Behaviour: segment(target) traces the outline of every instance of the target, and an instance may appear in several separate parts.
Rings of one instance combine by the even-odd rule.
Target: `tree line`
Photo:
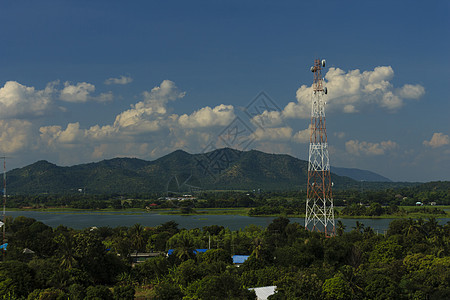
[[[208,208],[251,208],[248,213],[250,216],[267,215],[301,215],[305,213],[306,191],[263,192],[247,191],[203,191],[193,194],[193,199],[185,199],[180,195],[149,194],[111,195],[86,195],[81,193],[74,195],[19,195],[7,197],[6,206],[10,208],[36,208],[61,207],[79,209],[112,209],[119,210],[133,208],[143,209],[164,208],[178,208],[183,213],[193,213],[195,209]],[[340,190],[334,191],[333,199],[335,207],[342,207],[341,214],[351,216],[365,216],[396,215],[406,216],[413,211],[406,211],[398,206],[411,206],[419,202],[426,204],[450,205],[450,190],[444,182],[434,186],[430,183],[408,188],[379,190]],[[438,216],[446,213],[440,208],[427,208],[423,207],[414,212]]]

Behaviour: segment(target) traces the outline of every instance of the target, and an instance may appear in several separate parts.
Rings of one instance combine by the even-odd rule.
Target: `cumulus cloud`
[[[389,151],[394,149],[398,147],[397,143],[390,141],[383,141],[379,143],[372,143],[363,141],[361,142],[357,140],[350,140],[345,143],[346,150],[351,154],[356,155],[370,155],[368,156],[382,155]]]
[[[260,141],[288,141],[291,139],[293,130],[291,127],[281,127],[277,128],[267,128],[263,129],[261,128],[257,128],[253,134],[255,140]]]
[[[44,90],[38,90],[33,87],[28,87],[15,81],[8,81],[0,90],[0,117],[4,119],[25,118],[32,116],[40,116],[44,115],[51,105],[52,101],[52,97],[55,91],[55,87],[59,82],[52,82],[48,84]]]
[[[399,96],[408,99],[418,99],[424,95],[425,93],[425,88],[420,85],[415,85],[405,84],[399,91]]]
[[[60,99],[64,101],[71,102],[84,102],[88,101],[89,95],[91,93],[95,91],[95,86],[92,84],[84,82],[78,83],[75,85],[71,85],[67,80],[64,84],[64,88],[61,90],[60,95]]]
[[[418,99],[424,95],[425,91],[424,86],[418,85],[406,84],[399,88],[394,88],[393,84],[390,82],[394,75],[393,67],[387,66],[380,66],[371,71],[366,71],[362,72],[357,69],[346,72],[338,68],[330,68],[325,76],[325,84],[328,90],[327,101],[327,111],[340,111],[346,113],[356,113],[361,111],[368,106],[378,106],[383,108],[390,112],[394,112],[403,106],[405,99]],[[291,102],[283,109],[283,117],[290,118],[310,118],[312,87],[303,85],[296,92],[297,102]]]
[[[132,105],[130,109],[119,114],[116,118],[113,126],[121,129],[136,132],[134,133],[150,132],[159,130],[161,126],[170,121],[172,119],[167,116],[167,109],[166,104],[171,101],[185,97],[185,92],[181,92],[176,86],[175,83],[169,80],[164,80],[160,86],[155,87],[150,91],[146,91],[142,93],[144,100]]]
[[[0,153],[12,153],[21,150],[29,145],[30,143],[32,132],[32,126],[31,122],[23,120],[12,120],[8,121],[4,120],[0,120]]]
[[[310,124],[309,128],[299,131],[293,136],[293,141],[297,143],[308,143],[310,142],[311,126]]]
[[[254,116],[251,120],[251,121],[254,125],[259,126],[266,128],[276,127],[280,126],[283,122],[283,117],[281,112],[279,111],[270,111],[264,110],[261,114]]]
[[[130,77],[126,76],[121,75],[123,76],[121,76],[117,78],[109,78],[105,80],[104,84],[109,85],[114,85],[112,84],[119,85],[125,85],[130,83],[134,80]]]
[[[215,126],[219,125],[221,126],[225,126],[232,122],[235,117],[233,105],[225,105],[221,104],[221,105],[211,108],[207,106],[189,115],[185,114],[181,115],[178,120],[180,125],[187,128],[197,128]]]
[[[77,143],[82,141],[82,139],[85,135],[83,131],[84,130],[80,130],[80,126],[78,122],[74,123],[69,123],[65,130],[60,126],[45,126],[40,128],[41,139],[47,142],[47,145],[51,146],[57,143],[59,145],[64,145]]]
[[[423,144],[430,147],[435,148],[450,144],[450,140],[449,135],[446,135],[442,133],[434,133],[430,141],[424,141]]]
[[[95,86],[92,84],[84,82],[77,83],[75,86],[66,81],[64,84],[64,88],[60,91],[60,100],[68,102],[72,102],[75,103],[79,102],[96,101],[103,102],[112,100],[112,92],[103,93],[98,96],[94,96],[90,95],[95,91]]]

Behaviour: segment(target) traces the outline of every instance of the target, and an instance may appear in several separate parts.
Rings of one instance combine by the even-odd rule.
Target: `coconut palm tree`
[[[136,251],[140,251],[144,248],[145,244],[144,237],[144,228],[141,224],[137,223],[132,226],[130,230],[131,231],[132,243],[133,246]]]
[[[64,233],[66,234],[61,234],[57,237],[55,239],[58,244],[58,251],[60,256],[61,264],[60,262],[61,267],[65,268],[66,269],[70,269],[75,265],[76,261],[75,257],[74,242],[73,236],[69,233]]]
[[[337,230],[336,228],[337,234],[338,236],[342,236],[344,234],[346,226],[345,226],[341,220],[338,220],[337,225]]]

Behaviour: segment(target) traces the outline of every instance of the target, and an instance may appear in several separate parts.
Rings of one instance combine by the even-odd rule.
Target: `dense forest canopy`
[[[243,230],[233,231],[218,225],[188,230],[178,228],[178,224],[171,221],[152,228],[136,224],[132,227],[71,229],[63,226],[52,228],[36,220],[24,217],[18,217],[7,222],[8,248],[0,265],[0,294],[5,299],[138,299],[226,299],[255,299],[255,294],[247,288],[272,285],[277,286],[276,293],[268,299],[450,299],[450,293],[450,224],[440,225],[433,219],[400,219],[393,221],[385,235],[378,235],[370,228],[359,222],[348,233],[340,221],[337,225],[337,236],[328,239],[321,233],[306,231],[303,226],[282,217],[275,219],[266,229],[251,225]],[[133,255],[137,252],[161,253],[140,263],[133,263]],[[240,267],[234,266],[231,258],[234,254],[250,256]],[[195,249],[207,249],[205,253],[196,253]],[[166,255],[169,249],[173,249],[172,255]]]

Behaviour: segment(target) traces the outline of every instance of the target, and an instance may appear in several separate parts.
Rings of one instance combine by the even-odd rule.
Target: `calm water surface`
[[[138,223],[144,226],[153,227],[172,220],[179,224],[179,228],[184,228],[189,229],[212,225],[218,225],[226,227],[232,230],[244,229],[248,225],[253,224],[258,226],[265,227],[269,225],[275,217],[254,217],[235,215],[204,215],[192,216],[170,215],[161,215],[156,213],[140,212],[132,212],[128,213],[118,212],[67,211],[59,212],[24,211],[7,211],[5,215],[14,217],[23,216],[36,219],[50,226],[55,227],[62,225],[76,229],[81,229],[94,226],[100,227],[105,226],[113,227],[122,226],[131,226]],[[393,219],[335,219],[343,221],[347,231],[351,230],[355,225],[356,221],[363,223],[366,227],[370,226],[376,231],[382,233],[387,229],[389,224]],[[304,225],[304,218],[289,218],[291,222],[295,222]],[[444,224],[450,221],[450,218],[438,219],[440,224]]]

